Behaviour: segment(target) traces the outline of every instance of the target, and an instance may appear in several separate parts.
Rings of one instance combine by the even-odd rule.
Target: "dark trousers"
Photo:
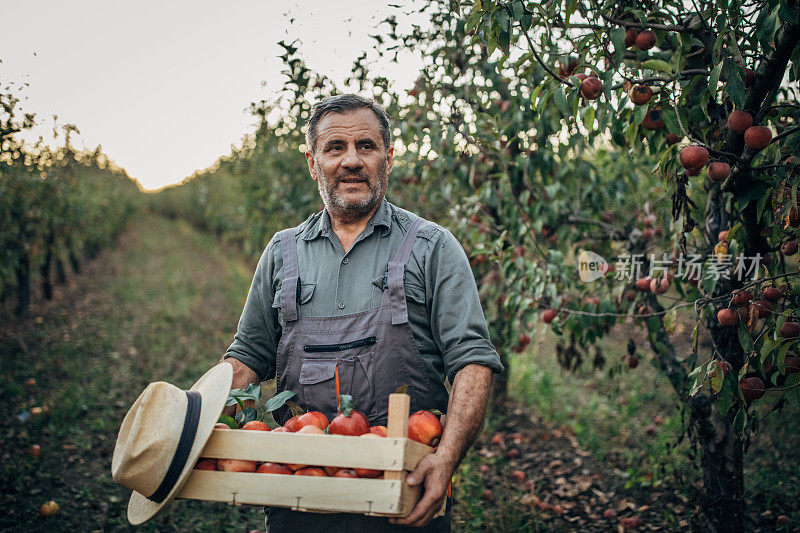
[[[445,514],[438,518],[432,520],[426,527],[418,528],[397,525],[390,523],[388,518],[346,513],[314,513],[294,511],[286,508],[272,507],[265,507],[266,518],[265,522],[268,533],[293,533],[297,532],[310,533],[320,532],[331,533],[401,533],[417,532],[424,533],[451,533],[451,512],[452,500],[448,498]]]

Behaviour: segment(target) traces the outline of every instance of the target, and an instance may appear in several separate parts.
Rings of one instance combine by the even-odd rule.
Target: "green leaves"
[[[721,72],[724,62],[720,61],[716,65],[712,70],[709,76],[708,86],[708,90],[712,98],[716,97],[717,88]]]
[[[690,387],[688,395],[691,397],[697,394],[701,388],[709,369],[709,366],[713,360],[710,360],[695,368],[688,376],[688,380]]]
[[[227,415],[220,415],[218,422],[221,423],[225,424],[232,429],[238,429],[239,426],[234,418]]]
[[[274,396],[267,401],[264,406],[264,412],[271,412],[285,405],[286,401],[296,396],[295,392],[288,390],[280,393]]]
[[[350,417],[351,413],[355,408],[353,397],[350,395],[343,394],[339,396],[339,404],[338,409],[340,414],[344,415],[346,417]]]
[[[734,105],[737,109],[741,109],[744,107],[745,99],[745,88],[742,76],[742,71],[738,65],[732,64],[729,70],[728,79],[725,89],[725,93],[730,97]]]
[[[620,26],[614,29],[611,33],[611,39],[614,49],[613,59],[614,63],[619,63],[626,50],[625,43],[624,45],[626,31],[625,28]]]
[[[229,391],[228,398],[225,405],[230,406],[238,403],[241,408],[244,409],[243,401],[247,401],[249,400],[256,401],[260,398],[261,390],[260,386],[256,384],[250,384],[244,389],[233,389]]]
[[[673,68],[670,64],[665,61],[657,59],[648,59],[650,60],[643,61],[640,65],[644,68],[650,69],[670,74],[674,74]]]
[[[561,112],[565,115],[571,115],[571,110],[567,100],[563,84],[559,84],[554,91],[553,95],[556,105]]]

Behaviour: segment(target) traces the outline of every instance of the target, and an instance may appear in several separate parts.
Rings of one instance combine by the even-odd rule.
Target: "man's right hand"
[[[230,364],[233,368],[233,375],[231,389],[242,389],[251,384],[259,382],[257,374],[246,365],[237,359],[232,357],[227,357],[222,362]],[[227,406],[223,409],[222,414],[233,417],[238,406],[235,404],[231,406]]]

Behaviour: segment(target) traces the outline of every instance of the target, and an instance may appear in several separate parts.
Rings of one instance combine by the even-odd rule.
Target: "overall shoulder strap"
[[[279,232],[281,239],[281,250],[282,254],[284,279],[283,279],[280,298],[283,315],[285,321],[293,321],[298,319],[298,307],[297,303],[298,299],[299,277],[296,236],[296,228],[289,228]]]
[[[404,282],[405,266],[410,256],[412,248],[420,226],[426,221],[421,218],[417,218],[412,224],[403,239],[393,260],[388,263],[387,295],[391,306],[392,324],[396,325],[408,322],[407,306],[404,288]]]

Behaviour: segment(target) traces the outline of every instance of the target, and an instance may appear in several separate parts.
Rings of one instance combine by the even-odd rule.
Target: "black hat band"
[[[176,483],[186,463],[194,441],[199,423],[202,400],[200,393],[196,391],[186,391],[188,403],[182,431],[177,447],[167,471],[159,487],[147,498],[156,503],[161,503],[169,494]]]

